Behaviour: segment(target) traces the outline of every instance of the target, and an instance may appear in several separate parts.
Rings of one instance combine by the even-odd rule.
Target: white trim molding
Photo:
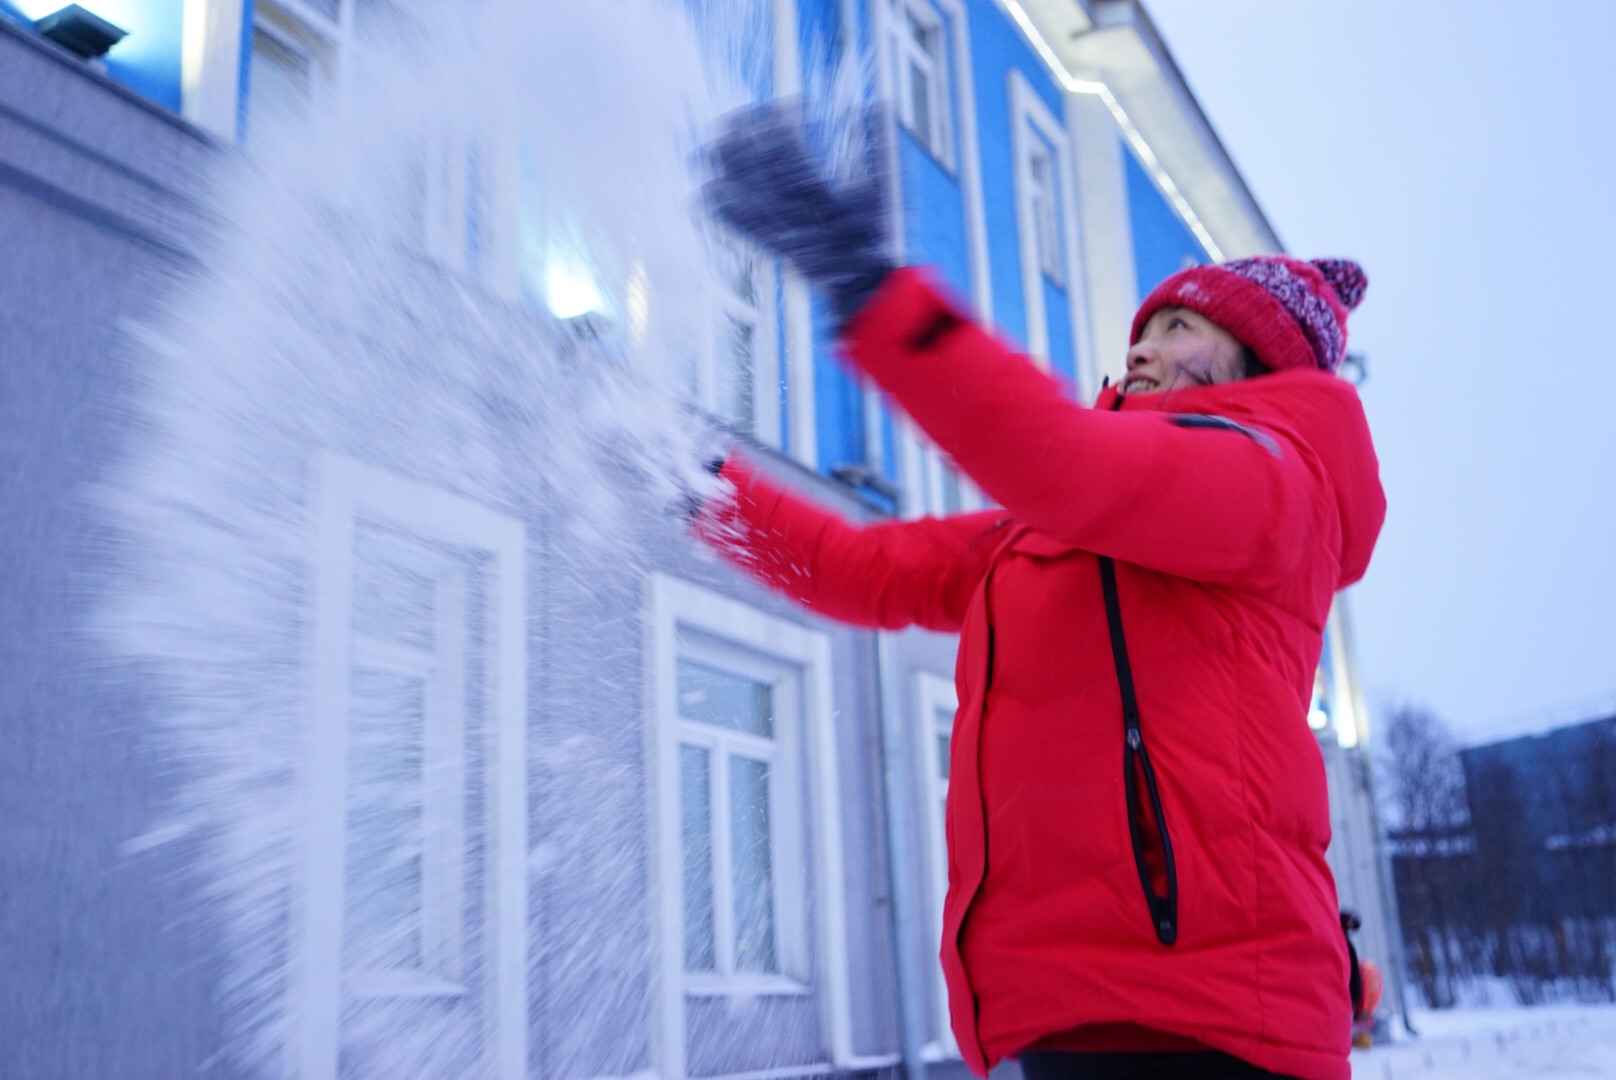
[[[653,1060],[661,1080],[682,1080],[686,1075],[686,1000],[691,997],[737,997],[816,994],[829,1067],[846,1068],[854,1061],[836,738],[833,709],[829,637],[679,579],[653,573],[647,580],[645,632],[649,854],[653,896]],[[774,694],[773,740],[757,740],[748,754],[773,754],[779,765],[771,792],[771,842],[780,857],[773,861],[780,972],[746,975],[738,973],[694,974],[685,971],[684,868],[681,803],[681,746],[690,741],[695,723],[680,717],[679,660],[684,658],[769,684]],[[805,901],[812,897],[816,934],[808,940]],[[811,868],[812,883],[801,880],[805,868]],[[792,1069],[793,1074],[812,1072],[810,1066]]]
[[[1062,247],[1055,264],[1064,272],[1057,283],[1071,300],[1082,284],[1076,259],[1075,188],[1070,142],[1065,128],[1019,70],[1011,69],[1008,80],[1019,255],[1022,272],[1028,351],[1046,369],[1050,364],[1049,326],[1044,294],[1045,262],[1043,255],[1044,239],[1051,239]],[[1054,221],[1050,223],[1050,236],[1042,238],[1032,182],[1032,166],[1041,149],[1047,149],[1051,175]],[[1074,347],[1080,335],[1081,323],[1072,325]]]
[[[485,1075],[510,1080],[526,1077],[528,1030],[526,533],[522,522],[448,492],[329,452],[319,455],[311,504],[314,580],[309,657],[310,722],[302,773],[304,808],[301,877],[295,888],[289,1005],[292,1016],[288,1071],[299,1080],[333,1080],[338,1074],[344,997],[467,997],[489,1036]],[[393,672],[423,681],[421,827],[439,834],[424,840],[420,891],[421,955],[418,971],[346,971],[344,957],[349,862],[350,754],[355,724],[355,669]],[[487,941],[479,986],[462,985],[461,950],[465,822],[465,654],[470,629],[465,568],[475,565],[482,587],[482,822],[487,862],[482,917]],[[431,603],[435,624],[431,649],[366,636],[356,616],[358,541],[381,530],[439,569]]]
[[[887,0],[896,11],[888,26],[890,32],[885,46],[893,50],[895,100],[900,121],[945,170],[954,171],[957,161],[954,131],[955,100],[963,100],[971,83],[959,83],[957,71],[951,71],[951,58],[955,51],[948,48],[948,41],[959,29],[952,9],[937,0]],[[910,75],[918,68],[925,81],[925,117],[921,117]]]
[[[182,48],[181,113],[187,120],[227,143],[234,143],[238,136],[238,113],[244,9],[243,0],[184,0],[182,21]]]
[[[915,673],[915,758],[921,773],[922,816],[926,833],[928,914],[933,935],[940,940],[943,924],[943,906],[948,884],[948,860],[945,822],[942,811],[947,792],[948,749],[944,736],[951,737],[958,700],[954,681],[929,672]],[[941,965],[935,956],[930,972],[934,988],[933,1001],[936,1040],[926,1048],[932,1060],[959,1057],[959,1050],[952,1033],[947,988]],[[948,716],[946,727],[939,723],[939,717]]]
[[[1068,122],[1072,131],[1079,200],[1081,259],[1085,274],[1083,298],[1086,302],[1082,351],[1085,395],[1092,400],[1105,376],[1119,381],[1125,370],[1131,320],[1138,303],[1134,255],[1124,157],[1127,151],[1112,114],[1097,95],[1070,94],[1067,98]]]

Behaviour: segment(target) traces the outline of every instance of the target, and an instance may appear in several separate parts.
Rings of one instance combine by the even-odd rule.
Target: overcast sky
[[[1353,349],[1368,355],[1371,378],[1363,389],[1391,509],[1368,577],[1350,596],[1362,672],[1373,704],[1399,699],[1429,704],[1467,739],[1502,730],[1506,721],[1573,703],[1616,709],[1616,254],[1616,2],[1564,0],[1144,0],[1196,94],[1287,247],[1297,256],[1347,255],[1364,263],[1372,285],[1350,325]]]

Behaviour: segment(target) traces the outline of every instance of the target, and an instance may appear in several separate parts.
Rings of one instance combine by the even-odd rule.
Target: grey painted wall
[[[183,844],[140,856],[123,849],[149,814],[167,779],[143,750],[144,701],[138,683],[98,662],[83,629],[93,570],[106,539],[84,500],[86,486],[100,479],[117,449],[109,422],[130,377],[115,358],[117,326],[152,294],[170,265],[185,212],[178,194],[207,150],[194,135],[167,117],[0,22],[0,456],[0,888],[0,1075],[16,1078],[205,1075],[216,1044],[211,985],[215,974],[207,918],[187,879]]]

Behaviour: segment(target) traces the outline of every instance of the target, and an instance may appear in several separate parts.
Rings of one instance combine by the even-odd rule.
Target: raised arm
[[[971,598],[1003,531],[1000,526],[1007,516],[1001,511],[859,526],[796,495],[753,470],[743,459],[732,455],[721,473],[734,487],[734,497],[717,500],[698,520],[698,533],[730,561],[763,582],[826,617],[858,625],[894,629],[917,625],[936,631],[958,632]]]
[[[1060,543],[1209,583],[1247,583],[1287,574],[1325,545],[1338,563],[1343,562],[1341,506],[1329,465],[1346,459],[1373,489],[1361,502],[1376,531],[1383,508],[1366,424],[1351,389],[1322,373],[1280,375],[1306,404],[1302,416],[1282,418],[1258,427],[1223,424],[1167,412],[1106,412],[1082,407],[1028,360],[973,323],[912,268],[895,271],[846,328],[843,344],[850,358],[884,388],[986,493],[1017,517]],[[1314,435],[1336,445],[1334,456],[1318,454]],[[1299,433],[1304,422],[1331,430]]]
[[[836,183],[808,150],[797,109],[768,102],[731,115],[709,150],[715,173],[704,189],[709,207],[728,225],[796,266],[829,299],[850,357],[884,388],[986,493],[1019,518],[1060,543],[1193,579],[1252,585],[1290,578],[1305,559],[1311,588],[1338,588],[1362,573],[1385,511],[1366,423],[1352,389],[1322,373],[1288,370],[1251,381],[1268,385],[1240,392],[1258,396],[1284,386],[1305,402],[1263,414],[1263,426],[1187,426],[1171,413],[1103,413],[1081,408],[1042,373],[969,320],[911,269],[892,270],[886,244],[882,153],[871,154],[872,172],[854,181]],[[1288,367],[1336,367],[1346,340],[1340,322],[1362,294],[1362,269],[1335,261],[1312,264],[1304,281],[1291,268],[1264,271],[1300,306],[1295,313],[1266,285],[1235,276],[1277,312]],[[1313,292],[1312,279],[1341,303]]]

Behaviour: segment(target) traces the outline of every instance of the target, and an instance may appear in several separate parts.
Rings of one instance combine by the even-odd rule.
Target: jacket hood
[[[1123,396],[1115,385],[1102,389],[1093,407],[1104,410],[1119,408],[1125,411],[1155,411],[1219,416],[1258,428],[1287,443],[1299,445],[1316,458],[1331,489],[1341,522],[1340,579],[1336,588],[1343,588],[1363,578],[1386,515],[1386,502],[1368,423],[1355,388],[1343,379],[1325,372],[1305,369],[1271,373],[1235,382],[1145,395]]]

